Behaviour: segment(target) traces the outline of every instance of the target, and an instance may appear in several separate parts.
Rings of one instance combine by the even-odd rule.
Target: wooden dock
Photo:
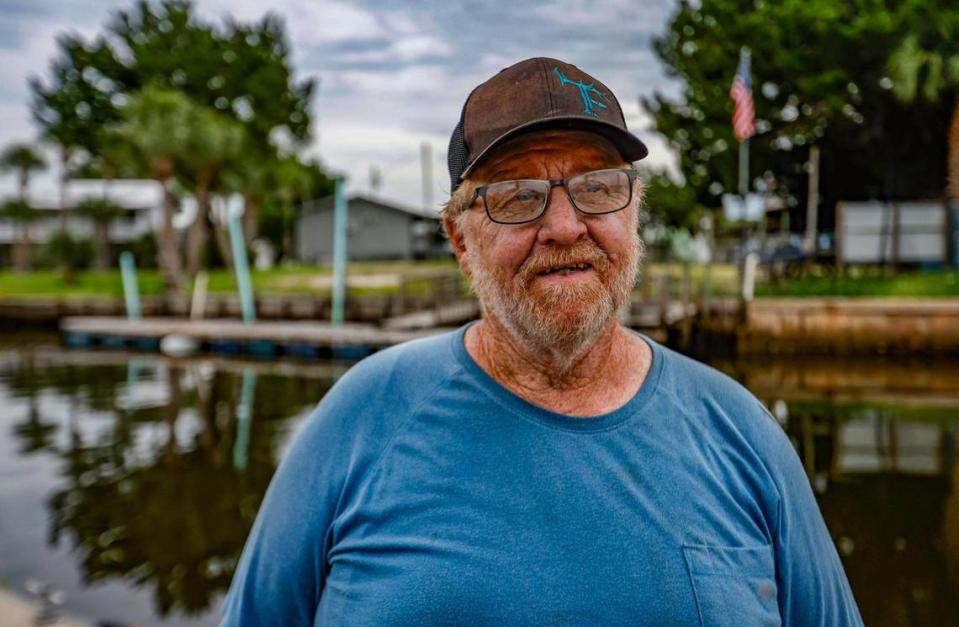
[[[165,318],[150,318],[134,320],[112,317],[72,317],[61,320],[61,329],[67,346],[79,348],[137,349],[151,351],[159,350],[162,338],[177,336],[194,341],[199,352],[266,357],[282,356],[305,357],[329,357],[339,353],[349,357],[359,357],[384,347],[446,331],[443,327],[420,330],[388,330],[365,324],[346,324],[337,326],[321,322],[283,322],[261,321],[248,324],[234,319],[215,319],[196,321]]]
[[[924,299],[888,298],[830,298],[777,298],[757,299],[747,305],[742,323],[736,329],[738,350],[742,353],[762,353],[777,352],[843,354],[864,353],[959,353],[959,298]]]
[[[479,318],[481,313],[479,302],[474,298],[467,298],[436,307],[395,316],[383,320],[382,327],[387,330],[403,330],[426,329],[441,326],[457,326],[471,320]]]

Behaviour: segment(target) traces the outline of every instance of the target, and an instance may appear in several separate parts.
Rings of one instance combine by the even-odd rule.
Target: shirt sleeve
[[[335,505],[344,481],[343,459],[337,452],[343,440],[344,420],[337,420],[322,404],[310,418],[281,463],[271,482],[241,556],[228,594],[223,604],[221,627],[263,626],[311,626],[324,583],[328,531],[334,515]]]
[[[435,391],[449,375],[447,360],[431,358],[438,349],[447,350],[447,335],[406,344],[381,351],[353,366],[326,394],[283,459],[269,487],[238,564],[222,610],[222,627],[307,627],[313,625],[329,571],[329,554],[340,513],[347,510],[360,496],[364,484],[394,436],[415,414],[417,405]]]
[[[807,477],[794,448],[779,426],[773,422],[771,436],[768,441],[773,445],[770,463],[780,494],[774,549],[776,559],[780,609],[784,625],[788,627],[832,627],[861,626],[863,623],[837,551],[823,519]]]

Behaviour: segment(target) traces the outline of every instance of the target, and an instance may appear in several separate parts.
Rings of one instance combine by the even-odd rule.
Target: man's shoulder
[[[692,440],[698,447],[724,452],[713,459],[726,460],[728,468],[740,473],[751,467],[761,477],[774,477],[773,482],[778,485],[783,483],[785,474],[791,475],[797,473],[796,453],[785,431],[761,401],[740,383],[717,369],[663,347],[659,348],[665,362],[660,388],[664,391],[673,416],[682,422],[693,436]]]
[[[408,404],[412,404],[429,395],[458,368],[452,345],[458,331],[454,331],[406,342],[377,352],[359,362],[347,371],[328,393],[321,405],[347,403],[369,407],[384,404],[395,410]]]
[[[451,331],[401,343],[379,351],[358,362],[343,378],[376,379],[378,385],[385,383],[384,379],[399,381],[412,381],[423,383],[445,376],[456,364],[452,343],[459,331]]]
[[[690,393],[727,394],[743,394],[750,395],[748,391],[737,381],[714,367],[662,345],[655,344],[655,352],[665,360],[664,368],[667,379],[673,388]]]
[[[322,398],[298,437],[306,449],[335,449],[345,456],[358,458],[367,453],[375,453],[414,415],[456,369],[456,361],[451,348],[451,333],[416,340],[382,350],[362,360],[349,369]]]
[[[699,419],[726,422],[744,432],[749,432],[758,437],[767,437],[770,429],[777,431],[781,430],[761,401],[742,384],[718,369],[662,346],[658,346],[658,351],[665,362],[662,386],[672,398],[676,405],[695,419]]]

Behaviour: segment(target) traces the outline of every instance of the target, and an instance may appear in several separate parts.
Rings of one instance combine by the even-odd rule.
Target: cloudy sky
[[[351,191],[368,191],[371,166],[382,172],[381,196],[410,205],[423,203],[419,146],[427,141],[433,149],[433,205],[448,195],[449,181],[445,163],[446,146],[466,96],[475,85],[514,62],[532,56],[553,56],[569,61],[604,81],[620,99],[630,129],[648,142],[652,164],[668,165],[672,158],[639,107],[639,97],[657,90],[672,94],[678,87],[667,79],[651,50],[651,39],[663,33],[675,4],[674,0],[341,0],[198,0],[198,14],[213,21],[229,14],[241,20],[257,20],[268,8],[286,19],[297,77],[318,77],[321,86],[313,105],[314,140],[309,152],[319,156],[327,168],[348,174]],[[132,0],[0,0],[0,146],[37,137],[29,115],[27,78],[32,75],[44,76],[55,51],[55,35],[71,30],[89,38],[99,31],[114,10],[132,5]],[[13,176],[0,178],[0,192],[14,187]],[[37,185],[52,185],[53,175],[37,179]]]

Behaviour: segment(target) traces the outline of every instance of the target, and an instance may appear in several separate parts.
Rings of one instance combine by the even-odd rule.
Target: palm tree
[[[25,202],[31,172],[45,169],[47,165],[43,158],[36,153],[31,146],[22,143],[9,146],[0,156],[0,172],[15,171],[18,176],[19,199]]]
[[[226,116],[204,107],[197,106],[191,112],[190,121],[189,144],[182,160],[193,183],[197,209],[197,214],[187,233],[187,254],[186,263],[187,273],[193,278],[201,268],[209,237],[211,198],[216,188],[220,187],[221,171],[243,151],[246,133],[242,125]]]
[[[109,226],[116,219],[123,216],[125,212],[124,208],[104,198],[100,199],[89,199],[76,206],[77,213],[90,219],[94,224],[95,239],[97,248],[96,259],[96,268],[103,270],[109,269],[112,265],[109,235]]]
[[[939,27],[946,23],[941,21],[930,23],[924,21],[922,28],[932,27],[931,36],[922,39],[916,34],[908,35],[890,57],[889,68],[894,82],[893,91],[902,102],[911,103],[920,97],[934,103],[949,93],[954,94],[953,112],[948,133],[947,194],[953,205],[959,205],[959,29],[951,36],[946,36]]]
[[[162,185],[164,195],[161,225],[156,234],[157,239],[158,263],[166,288],[171,291],[179,291],[183,285],[182,266],[177,235],[173,222],[175,200],[171,188],[176,171],[177,159],[183,155],[190,144],[190,117],[195,106],[186,95],[178,91],[148,86],[130,100],[123,111],[124,121],[116,130],[119,135],[137,149],[143,159],[148,163],[151,177]]]
[[[232,161],[224,173],[224,183],[226,190],[240,194],[243,198],[243,213],[241,222],[245,243],[249,247],[258,236],[259,228],[260,211],[265,203],[286,195],[284,187],[289,181],[279,175],[285,165],[274,149],[262,150],[253,145]],[[228,240],[223,236],[219,242],[222,255],[225,250],[231,263],[233,259]],[[294,155],[285,159],[297,159]]]
[[[10,221],[17,226],[17,235],[12,248],[12,267],[20,272],[29,272],[32,266],[31,259],[30,224],[38,219],[39,215],[37,210],[22,199],[6,201],[0,208],[0,217]]]

